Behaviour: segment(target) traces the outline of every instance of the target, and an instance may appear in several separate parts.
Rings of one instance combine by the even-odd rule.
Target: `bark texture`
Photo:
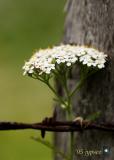
[[[63,42],[66,43],[71,43],[91,46],[103,51],[111,57],[110,61],[108,63],[106,68],[90,78],[88,80],[79,93],[74,96],[73,101],[73,111],[76,116],[81,116],[85,118],[89,115],[99,111],[101,114],[98,121],[109,122],[114,122],[114,0],[69,0],[66,7],[66,12],[67,12],[65,24],[65,30]],[[110,133],[101,132],[95,131],[87,131],[75,134],[75,138],[74,140],[75,144],[74,149],[75,149],[74,156],[74,160],[114,160],[114,135]],[[68,146],[67,142],[68,134],[62,133],[55,135],[55,145],[66,152],[68,151],[67,145]],[[80,75],[77,66],[73,71],[70,80],[72,84],[76,82],[78,76]],[[100,155],[98,154],[86,155],[87,151],[102,151]],[[57,109],[60,115],[60,118],[58,115],[57,119],[61,118],[61,120],[65,119],[65,115],[61,111]],[[106,147],[110,149],[110,154],[103,154],[103,149]],[[62,160],[62,158],[55,156],[55,160]],[[76,153],[80,148],[83,154]]]

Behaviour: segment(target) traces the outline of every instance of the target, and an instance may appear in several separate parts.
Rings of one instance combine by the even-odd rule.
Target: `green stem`
[[[70,97],[72,97],[76,92],[77,91],[81,88],[85,81],[86,79],[87,81],[87,78],[94,74],[98,71],[97,69],[92,71],[93,70],[89,70],[88,68],[84,69],[82,66],[81,77],[81,79],[72,92],[71,91]],[[84,73],[84,71],[85,71],[85,72]]]
[[[77,91],[81,88],[81,87],[85,81],[87,79],[85,78],[84,78],[80,81],[79,82],[71,93],[70,96],[71,98],[76,92]]]
[[[67,84],[67,79],[68,81],[67,75],[67,71],[66,74],[63,75],[63,78],[64,86],[63,86],[66,93],[67,105],[67,111],[66,109],[67,113],[67,120],[72,121],[73,119],[73,115],[72,112],[73,114],[72,108],[72,106],[71,102],[72,104],[71,99],[73,97],[70,96],[69,91]],[[74,148],[74,143],[73,142],[74,138],[74,134],[72,131],[70,134],[70,147],[69,145],[70,149],[70,160],[73,160]]]
[[[74,132],[70,132],[70,147],[69,145],[70,149],[70,160],[73,160],[74,148]],[[72,121],[73,119],[72,110],[71,103],[68,107],[67,114],[68,112],[68,120]]]
[[[31,137],[32,139],[38,142],[39,142],[45,146],[51,149],[56,153],[60,155],[64,160],[69,160],[71,159],[67,156],[53,145],[48,141],[42,139],[38,137],[37,138],[33,137]]]
[[[60,103],[65,105],[66,107],[66,103],[64,101],[57,93],[50,84],[49,82],[46,83],[47,85],[56,96],[60,102]]]
[[[55,95],[58,99],[59,102],[64,105],[67,106],[64,100],[57,94],[56,90],[54,90],[54,88],[50,85],[49,80],[50,79],[41,78],[43,77],[40,78],[39,76],[35,75],[34,74],[34,78],[32,75],[32,78],[37,79],[42,82],[46,84]]]
[[[70,147],[69,145],[70,149],[70,160],[73,160],[74,148],[74,132],[70,132]],[[73,114],[71,102],[71,97],[68,97],[68,102],[69,100],[67,110],[68,117],[68,120],[71,121],[73,120],[73,116],[72,112]]]
[[[73,160],[74,148],[74,132],[72,132],[70,133],[71,139],[71,147],[70,145],[71,149],[71,160]]]
[[[71,103],[71,99],[72,97],[76,92],[77,91],[81,88],[86,79],[95,73],[96,73],[96,71],[89,73],[88,74],[88,70],[86,74],[87,75],[82,75],[81,80],[75,88],[71,93],[72,94],[66,94],[68,95],[68,99],[69,103],[68,102],[68,107],[69,111],[68,109],[69,120],[72,120],[72,112],[71,108],[72,110]],[[70,135],[70,159],[73,160],[74,148],[74,132],[71,132]],[[68,92],[67,89],[66,92]]]

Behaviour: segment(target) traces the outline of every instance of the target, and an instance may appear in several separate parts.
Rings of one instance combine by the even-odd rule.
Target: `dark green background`
[[[11,121],[34,122],[41,121],[43,117],[51,115],[53,109],[52,106],[52,100],[53,94],[41,83],[29,78],[22,75],[22,68],[24,61],[28,59],[36,49],[48,47],[58,43],[61,42],[64,25],[64,14],[63,10],[65,2],[65,0],[0,0],[0,121]],[[52,155],[51,151],[42,145],[30,139],[30,136],[38,136],[40,135],[38,131],[33,131],[29,130],[27,131],[10,131],[6,132],[4,131],[0,132],[0,160],[39,160],[37,159],[46,160],[50,160]],[[46,138],[51,140],[51,136],[49,133]]]

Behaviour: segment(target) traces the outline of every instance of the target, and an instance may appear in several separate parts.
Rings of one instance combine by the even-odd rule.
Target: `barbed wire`
[[[31,129],[40,130],[42,134],[42,138],[43,137],[45,136],[45,132],[47,131],[54,132],[78,132],[88,130],[97,130],[101,131],[114,132],[114,124],[110,123],[104,123],[92,122],[84,120],[80,123],[79,121],[56,121],[51,118],[45,118],[42,122],[38,123],[28,123],[12,122],[0,122],[0,131],[7,130],[18,130]]]

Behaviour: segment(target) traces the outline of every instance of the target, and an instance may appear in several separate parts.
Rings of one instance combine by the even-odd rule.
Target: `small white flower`
[[[105,67],[105,65],[103,64],[98,64],[98,68],[100,69]]]
[[[62,62],[60,61],[62,60],[58,59],[56,60],[57,64],[60,64]]]
[[[71,66],[71,63],[69,62],[65,65],[70,66]]]

